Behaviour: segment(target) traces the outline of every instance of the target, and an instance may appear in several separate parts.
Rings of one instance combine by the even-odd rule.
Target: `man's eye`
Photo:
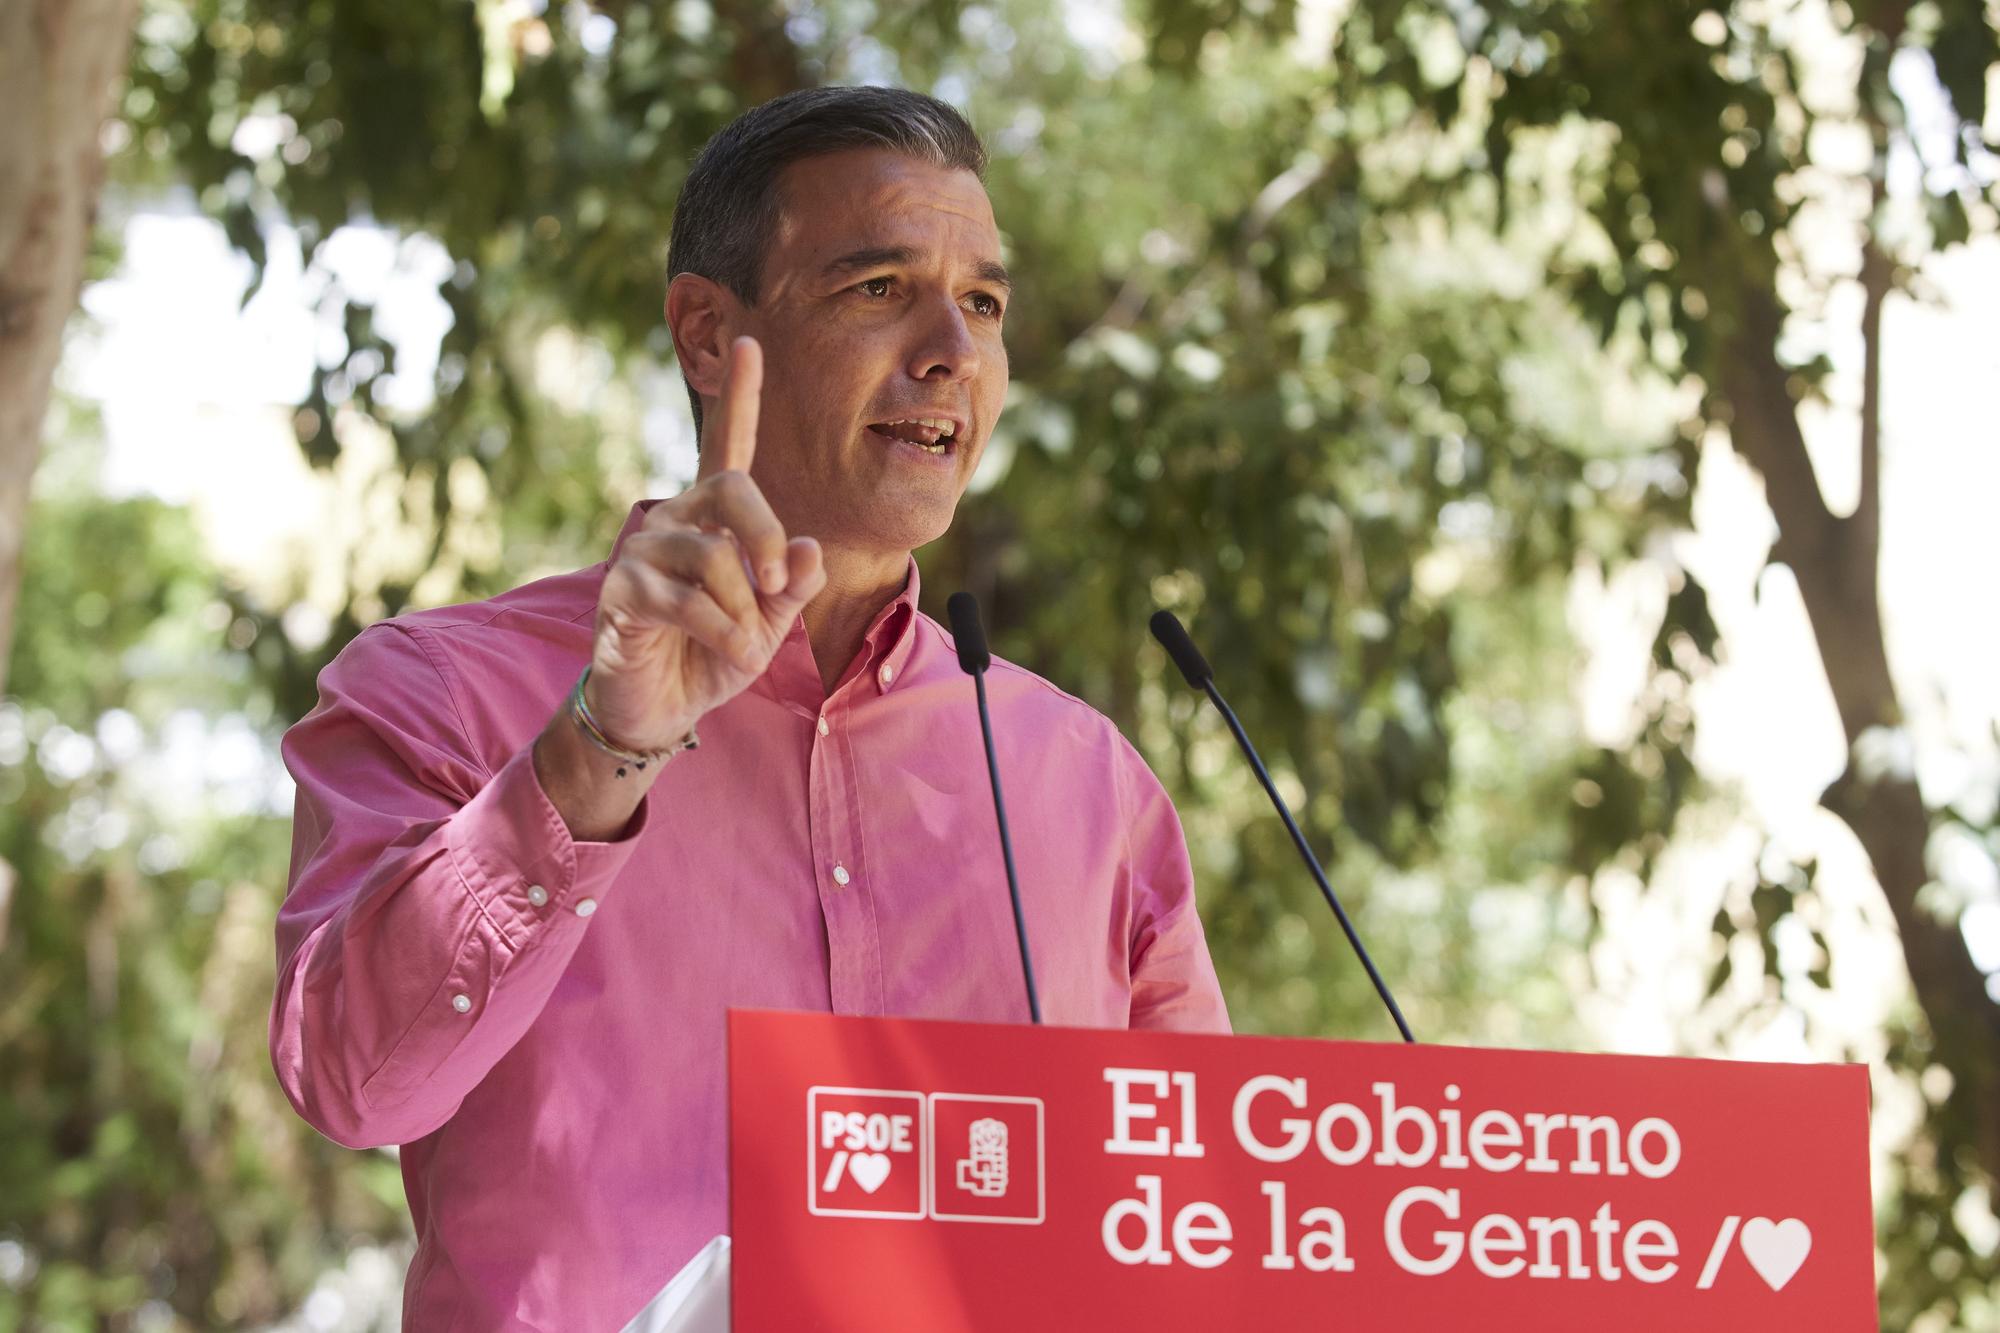
[[[974,294],[976,300],[983,302],[982,312],[996,319],[1002,316],[1005,307],[998,299],[990,294],[981,292]],[[856,290],[862,290],[871,296],[876,295],[887,296],[886,290],[879,293],[867,290],[879,285],[885,288],[894,284],[895,278],[886,276],[866,280],[856,285]]]

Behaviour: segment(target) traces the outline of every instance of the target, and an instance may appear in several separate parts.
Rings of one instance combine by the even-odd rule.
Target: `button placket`
[[[880,1010],[880,949],[867,872],[867,848],[862,844],[849,731],[843,730],[811,746],[809,777],[810,842],[814,859],[814,880],[828,947],[828,1001],[834,1013],[861,1014]]]

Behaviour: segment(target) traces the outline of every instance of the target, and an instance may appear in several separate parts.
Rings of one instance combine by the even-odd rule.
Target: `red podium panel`
[[[1877,1330],[1867,1136],[1868,1086],[1863,1068],[875,1019],[736,1010],[729,1022],[734,1327],[741,1333],[816,1330],[1225,1330],[1721,1330]]]

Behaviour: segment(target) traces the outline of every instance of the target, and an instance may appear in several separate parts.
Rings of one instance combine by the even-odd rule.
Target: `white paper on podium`
[[[730,1236],[718,1234],[689,1261],[625,1327],[622,1333],[730,1333]]]

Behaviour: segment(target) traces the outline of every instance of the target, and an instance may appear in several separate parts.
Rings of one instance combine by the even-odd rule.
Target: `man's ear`
[[[736,331],[732,316],[736,303],[732,294],[715,281],[690,272],[673,276],[665,300],[665,315],[672,338],[680,371],[698,393],[707,398],[719,398],[727,365],[729,348]]]

